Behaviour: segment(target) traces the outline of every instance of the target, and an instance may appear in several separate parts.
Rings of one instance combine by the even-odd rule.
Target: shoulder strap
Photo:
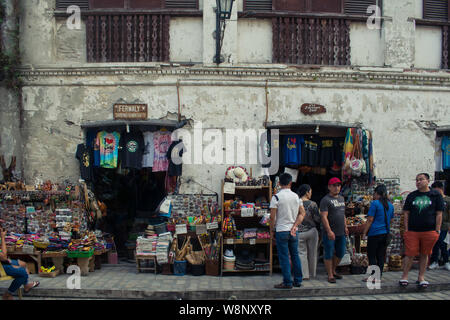
[[[389,235],[390,232],[390,226],[388,222],[386,210],[384,206],[383,205],[382,203],[383,208],[384,212],[386,227]],[[389,203],[388,206],[389,208]]]
[[[278,202],[279,200],[279,199],[277,195],[274,195],[274,197],[275,197]]]

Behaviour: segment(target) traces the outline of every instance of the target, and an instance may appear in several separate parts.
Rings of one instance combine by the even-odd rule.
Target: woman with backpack
[[[302,222],[298,227],[299,249],[299,254],[302,268],[303,280],[308,280],[316,277],[317,258],[319,238],[319,233],[318,229],[320,226],[321,219],[318,207],[315,202],[310,200],[312,195],[312,190],[310,186],[305,183],[298,188],[298,194],[302,201],[306,212],[306,216]]]
[[[379,185],[375,188],[373,197],[374,199],[371,204],[368,214],[367,222],[364,230],[363,237],[367,237],[367,250],[369,265],[377,265],[380,269],[380,277],[382,274],[384,266],[387,247],[389,245],[390,237],[390,227],[394,214],[394,207],[389,201],[385,185]],[[363,281],[367,281],[366,277]]]

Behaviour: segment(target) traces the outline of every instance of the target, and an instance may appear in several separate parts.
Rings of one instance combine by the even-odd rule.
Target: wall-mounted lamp
[[[216,54],[214,60],[215,63],[219,65],[222,61],[220,56],[221,54],[221,48],[223,35],[225,27],[222,28],[222,23],[224,27],[225,20],[230,19],[234,0],[216,0],[217,7],[216,8],[216,31],[215,35],[216,39]]]
[[[320,128],[318,124],[315,129],[315,133],[319,134],[318,133],[320,132]]]

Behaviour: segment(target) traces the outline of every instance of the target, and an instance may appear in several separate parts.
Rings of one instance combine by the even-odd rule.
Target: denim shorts
[[[346,237],[345,235],[339,236],[335,236],[335,240],[329,240],[327,235],[325,232],[323,235],[322,243],[323,241],[324,251],[324,259],[327,260],[332,260],[334,254],[338,259],[342,259],[346,252]]]

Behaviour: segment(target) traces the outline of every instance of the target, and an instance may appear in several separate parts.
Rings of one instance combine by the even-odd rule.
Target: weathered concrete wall
[[[386,40],[385,65],[393,67],[410,68],[414,62],[414,47],[415,43],[414,26],[414,21],[408,21],[408,18],[414,17],[416,11],[415,2],[408,0],[391,0],[389,1],[384,1],[383,8],[385,16],[392,17],[392,21],[385,21],[385,36]]]
[[[414,65],[416,68],[435,69],[440,69],[442,64],[442,28],[440,27],[416,26],[415,39],[415,61]],[[430,48],[434,48],[431,51]]]
[[[73,62],[78,63],[83,63],[87,62],[86,37],[86,25],[84,21],[81,21],[81,29],[69,29],[67,26],[67,20],[63,18],[58,18],[55,22],[55,57],[56,63],[69,63]]]
[[[203,50],[203,35],[202,18],[194,18],[179,17],[175,18],[171,18],[170,25],[170,62],[192,62],[201,63],[203,58],[202,56]]]
[[[366,23],[355,23],[350,24],[351,65],[360,66],[384,66],[384,54],[385,48],[384,29],[378,30],[376,29],[372,30],[368,29]]]
[[[323,83],[284,79],[271,81],[269,85],[269,121],[300,122],[316,120],[350,123],[360,123],[374,134],[374,151],[377,162],[378,176],[388,178],[399,177],[404,191],[414,187],[413,178],[418,171],[433,172],[434,164],[434,131],[423,129],[433,123],[440,126],[450,124],[449,107],[449,90],[422,86],[394,86],[387,84],[360,84],[340,82]],[[136,102],[147,103],[149,107],[149,118],[156,119],[165,118],[176,119],[177,108],[176,77],[168,76],[155,76],[146,82],[148,75],[128,75],[117,77],[110,76],[78,78],[64,78],[64,85],[30,85],[25,88],[25,115],[26,133],[25,138],[26,178],[32,181],[38,176],[59,180],[78,178],[78,164],[74,157],[76,145],[82,141],[82,132],[78,124],[88,121],[112,119],[112,105],[119,101],[131,103]],[[239,79],[225,79],[221,76],[214,80],[211,75],[182,78],[180,90],[183,116],[197,124],[201,122],[204,128],[233,129],[262,129],[265,118],[265,104],[264,81],[238,75]],[[185,165],[184,178],[192,177],[198,182],[219,192],[220,182],[228,164],[219,165]],[[300,105],[307,102],[326,105],[327,113],[307,118],[299,112]],[[254,175],[259,174],[259,165],[252,165]]]
[[[240,19],[238,22],[238,63],[272,63],[272,23],[270,19]]]

